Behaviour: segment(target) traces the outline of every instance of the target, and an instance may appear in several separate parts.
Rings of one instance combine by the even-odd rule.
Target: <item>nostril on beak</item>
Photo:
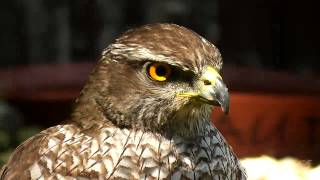
[[[211,82],[209,80],[205,80],[203,81],[204,85],[211,85]]]

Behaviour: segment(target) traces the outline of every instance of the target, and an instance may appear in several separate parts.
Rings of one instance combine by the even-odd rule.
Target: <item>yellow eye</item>
[[[171,69],[170,65],[163,63],[151,63],[153,64],[149,65],[147,70],[150,77],[151,78],[154,80],[159,81],[167,81],[171,74]]]

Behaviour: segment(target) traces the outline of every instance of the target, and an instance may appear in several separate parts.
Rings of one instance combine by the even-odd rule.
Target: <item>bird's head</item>
[[[94,101],[106,118],[117,126],[129,128],[142,128],[147,130],[164,131],[185,136],[189,136],[200,133],[210,123],[212,106],[221,106],[223,110],[227,113],[229,108],[229,98],[228,91],[219,73],[222,66],[221,56],[217,48],[212,44],[194,32],[186,28],[172,24],[154,24],[144,26],[128,31],[122,35],[103,52],[102,58],[92,75],[88,84],[84,90],[82,96],[89,98]]]

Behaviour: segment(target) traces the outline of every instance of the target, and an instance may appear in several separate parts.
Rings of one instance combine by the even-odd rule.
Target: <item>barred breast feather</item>
[[[97,133],[92,133],[92,129],[79,131],[81,130],[74,125],[60,125],[50,128],[42,133],[50,132],[50,135],[45,137],[41,140],[42,145],[38,151],[39,156],[37,160],[29,164],[25,174],[32,179],[226,179],[240,179],[243,175],[235,156],[219,132],[215,130],[215,127],[208,127],[206,136],[199,137],[196,139],[188,141],[179,137],[165,138],[159,134],[137,130],[136,131],[109,126],[101,126],[93,131]],[[8,179],[12,179],[9,175]]]

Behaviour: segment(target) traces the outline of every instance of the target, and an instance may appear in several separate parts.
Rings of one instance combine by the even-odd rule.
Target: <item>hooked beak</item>
[[[192,97],[196,98],[202,102],[213,105],[217,106],[221,106],[222,109],[227,115],[229,111],[229,95],[228,90],[222,79],[222,78],[218,72],[212,67],[211,66],[207,66],[202,75],[196,83],[196,92],[187,92],[179,93],[178,96],[188,97]]]

